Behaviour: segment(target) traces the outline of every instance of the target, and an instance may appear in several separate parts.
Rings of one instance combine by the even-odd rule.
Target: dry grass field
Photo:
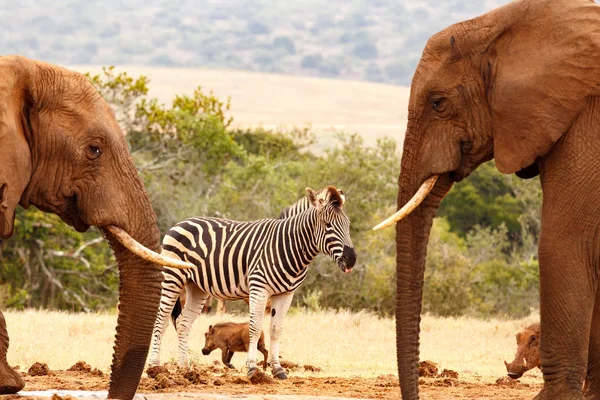
[[[379,137],[390,136],[401,146],[406,125],[409,88],[391,85],[364,82],[222,70],[119,66],[116,71],[125,71],[132,76],[146,75],[150,80],[150,96],[158,98],[161,103],[169,104],[176,94],[192,94],[195,88],[199,86],[206,90],[211,90],[220,98],[224,100],[231,96],[231,115],[234,119],[234,126],[243,127],[263,126],[269,128],[303,126],[309,122],[319,139],[315,149],[319,150],[332,146],[335,132],[360,133],[368,144],[374,144]],[[85,66],[71,66],[75,71],[97,73],[101,72],[101,67]]]
[[[317,376],[349,377],[354,376],[371,377],[396,373],[394,320],[389,318],[381,318],[365,313],[335,312],[331,311],[313,312],[292,310],[286,319],[281,352],[282,358],[302,365],[309,364],[323,368]],[[11,341],[8,356],[10,364],[28,367],[37,361],[47,363],[51,369],[66,369],[81,360],[108,373],[110,365],[116,321],[115,314],[77,314],[62,312],[28,310],[21,312],[9,311],[5,313]],[[534,316],[521,320],[495,320],[485,321],[468,318],[441,318],[426,316],[422,320],[421,359],[436,362],[441,368],[447,368],[458,372],[461,380],[481,380],[492,381],[506,374],[503,360],[511,360],[516,349],[514,334],[518,329],[535,320]],[[210,364],[220,359],[220,351],[216,350],[209,356],[202,356],[201,351],[204,344],[204,333],[209,325],[224,321],[245,321],[248,316],[227,314],[220,317],[215,315],[200,316],[195,322],[190,337],[191,361],[201,364]],[[174,361],[176,356],[176,333],[170,325],[163,341],[162,362]],[[232,363],[239,368],[244,368],[245,354],[235,354]],[[535,382],[541,376],[538,370],[527,373],[523,380]],[[266,337],[268,342],[268,318],[265,319]],[[294,373],[301,375],[308,372],[299,371]]]

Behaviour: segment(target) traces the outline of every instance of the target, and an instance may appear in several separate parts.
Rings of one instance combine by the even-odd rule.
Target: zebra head
[[[344,192],[332,186],[328,187],[318,192],[316,192],[310,188],[305,189],[308,201],[311,206],[317,209],[317,221],[315,229],[315,237],[317,245],[320,251],[330,256],[338,265],[343,272],[350,272],[356,261],[356,254],[350,236],[350,221],[344,209],[345,197]]]

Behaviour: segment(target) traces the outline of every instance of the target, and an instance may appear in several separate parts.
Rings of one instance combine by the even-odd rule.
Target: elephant
[[[128,145],[112,110],[85,76],[57,66],[15,55],[0,57],[0,238],[10,238],[14,229],[15,210],[18,205],[27,208],[32,205],[43,211],[56,214],[66,223],[83,233],[92,225],[100,228],[115,254],[120,274],[118,318],[108,397],[118,399],[132,399],[143,371],[161,294],[162,264],[186,269],[192,264],[177,262],[160,255],[160,236],[157,225],[157,219],[128,150]],[[8,365],[6,357],[9,341],[4,317],[0,311],[0,394],[15,393],[24,387],[21,376]]]
[[[408,108],[408,119],[398,181],[398,212],[375,228],[396,224],[396,338],[398,367],[402,398],[406,400],[418,399],[418,375],[420,320],[426,253],[432,221],[441,202],[454,183],[462,180],[483,163],[493,159],[499,172],[525,178],[539,177],[543,193],[541,234],[539,239],[540,299],[541,330],[545,333],[540,344],[541,367],[545,383],[535,399],[582,399],[582,384],[586,376],[590,384],[585,399],[600,399],[600,292],[598,288],[600,265],[600,197],[597,191],[600,186],[600,23],[600,7],[591,0],[517,0],[470,20],[454,24],[433,35],[426,44],[412,80]]]

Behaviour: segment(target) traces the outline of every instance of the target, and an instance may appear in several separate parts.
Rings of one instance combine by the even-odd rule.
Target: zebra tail
[[[175,329],[177,329],[176,322],[177,319],[182,312],[182,310],[180,298],[177,298],[176,302],[171,314],[171,318]]]

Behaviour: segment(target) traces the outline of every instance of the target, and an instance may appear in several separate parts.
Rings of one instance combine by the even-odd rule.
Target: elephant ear
[[[494,143],[494,155],[497,167],[502,173],[513,173],[529,167],[546,154],[560,137],[568,131],[584,108],[589,97],[600,95],[600,31],[597,27],[600,22],[600,7],[589,1],[557,0],[559,1],[514,2],[521,15],[514,15],[512,23],[507,24],[505,19],[497,37],[483,52],[482,68],[491,114]],[[483,16],[482,24],[492,26],[495,21],[503,19],[491,14]],[[504,12],[511,12],[511,7],[506,7]]]
[[[27,138],[30,134],[30,106],[27,101],[28,95],[25,89],[27,80],[24,76],[28,70],[23,65],[23,60],[10,57],[0,57],[0,237],[6,238],[12,235],[14,227],[15,210],[30,179],[32,170],[32,164],[30,147]]]

